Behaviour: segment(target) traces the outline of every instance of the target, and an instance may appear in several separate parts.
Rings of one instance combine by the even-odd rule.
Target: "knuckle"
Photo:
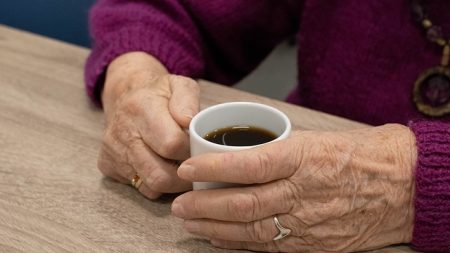
[[[172,83],[176,83],[178,85],[183,85],[185,89],[188,89],[194,92],[198,92],[200,91],[199,86],[197,82],[191,78],[185,76],[177,75],[172,75],[170,76],[170,80]]]
[[[255,221],[246,224],[246,231],[250,238],[250,240],[255,242],[262,243],[267,242],[271,240],[270,236],[265,231],[267,230],[265,230],[261,221]]]
[[[126,146],[130,147],[131,148],[135,145],[140,138],[139,134],[135,132],[135,131],[128,127],[123,125],[119,125],[117,131],[117,136],[118,140]]]
[[[189,80],[190,78],[185,76],[174,74],[170,75],[168,77],[171,82],[178,83],[183,82],[187,82],[188,78]]]
[[[300,203],[300,200],[298,196],[300,191],[299,190],[297,185],[293,182],[289,180],[285,179],[281,180],[280,181],[280,185],[278,188],[282,190],[281,194],[282,202],[288,210],[285,211],[287,211],[291,210],[296,202]]]
[[[177,87],[175,86],[179,85],[183,83],[183,76],[177,75],[171,74],[173,75],[170,75],[166,76],[166,81],[173,87]]]
[[[262,183],[266,182],[269,178],[272,168],[271,163],[271,159],[269,154],[264,152],[265,153],[260,153],[256,156],[257,162],[257,166],[256,164],[252,166],[247,166],[247,168],[249,168],[247,176],[249,180],[253,179],[257,183]]]
[[[123,108],[127,114],[132,115],[138,115],[142,112],[143,108],[142,103],[143,103],[143,99],[136,95],[133,95],[131,96],[123,102]]]
[[[217,224],[212,224],[208,226],[208,231],[209,237],[214,238],[220,238],[223,233],[222,231]]]
[[[119,116],[115,120],[108,128],[105,133],[104,138],[104,142],[110,145],[114,145],[118,142],[123,144],[128,145],[134,142],[141,137],[131,122],[123,117]]]
[[[258,211],[259,213],[262,209],[263,207],[260,198],[256,192],[257,191],[252,191],[248,198],[249,198],[249,202],[251,202],[251,209],[252,211],[250,212],[251,216],[251,220],[256,220],[258,216]]]
[[[169,159],[174,158],[173,155],[178,151],[182,149],[185,142],[184,141],[185,136],[180,132],[176,132],[178,133],[172,133],[164,138],[164,145],[159,146],[159,155]]]
[[[156,192],[163,192],[167,187],[170,183],[170,178],[167,176],[161,175],[159,175],[149,180],[149,182],[151,190],[155,191]]]
[[[202,216],[204,214],[204,210],[203,203],[197,198],[192,198],[191,200],[192,206],[191,204],[192,209],[191,210],[193,215],[198,216]]]
[[[227,204],[229,213],[231,213],[235,215],[238,220],[244,222],[248,222],[252,221],[255,204],[254,201],[250,201],[246,198],[242,196],[236,196],[236,197],[230,200],[229,199],[228,206]]]

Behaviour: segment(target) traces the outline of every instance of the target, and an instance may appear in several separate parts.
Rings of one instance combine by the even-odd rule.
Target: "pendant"
[[[438,66],[427,70],[419,76],[414,85],[413,94],[413,99],[419,111],[426,115],[434,117],[440,117],[450,113],[450,68],[442,66]]]
[[[450,50],[450,45],[444,45],[443,56],[441,61],[441,65],[427,70],[421,74],[414,84],[413,93],[413,100],[418,110],[426,115],[434,117],[441,117],[450,114],[450,70],[449,66]]]

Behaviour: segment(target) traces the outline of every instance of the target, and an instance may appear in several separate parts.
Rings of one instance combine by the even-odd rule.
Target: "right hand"
[[[144,182],[139,189],[142,194],[151,199],[156,199],[163,193],[183,192],[192,188],[191,183],[181,179],[177,176],[178,162],[189,158],[189,137],[186,131],[192,118],[199,111],[199,88],[197,83],[189,78],[170,74],[160,62],[150,55],[140,52],[131,52],[118,57],[108,67],[104,89],[102,95],[102,100],[107,120],[106,128],[98,160],[98,168],[102,173],[123,183],[130,183],[134,175],[138,174]]]

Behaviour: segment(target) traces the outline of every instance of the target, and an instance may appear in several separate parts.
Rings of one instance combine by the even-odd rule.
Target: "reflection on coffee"
[[[250,146],[257,145],[272,141],[277,138],[277,135],[270,131],[259,127],[243,125],[233,126],[217,129],[205,135],[203,138],[211,142],[222,145],[231,146]]]

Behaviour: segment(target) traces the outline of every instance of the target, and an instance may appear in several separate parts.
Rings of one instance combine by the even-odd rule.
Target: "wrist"
[[[404,241],[402,241],[407,243],[411,242],[413,233],[414,221],[414,206],[415,188],[415,184],[414,175],[417,161],[418,153],[416,145],[416,138],[413,132],[408,127],[403,125],[398,125],[403,129],[404,135],[399,144],[399,147],[405,147],[403,151],[403,155],[405,163],[405,174],[407,174],[410,179],[410,183],[408,185],[407,190],[409,193],[408,210],[405,216],[406,218]]]
[[[113,60],[109,65],[106,72],[106,77],[102,93],[101,95],[104,109],[108,111],[123,94],[137,86],[144,83],[149,83],[148,81],[159,77],[165,75],[169,74],[164,65],[156,58],[144,52],[131,52],[122,55]]]
[[[408,127],[401,124],[388,124],[380,127],[386,130],[380,136],[380,141],[383,142],[384,134],[394,137],[391,143],[388,142],[386,148],[389,146],[392,147],[392,154],[397,154],[393,157],[389,157],[385,158],[394,162],[390,168],[390,172],[387,176],[387,179],[391,180],[391,184],[399,184],[398,191],[392,196],[393,204],[397,206],[394,210],[399,213],[393,215],[399,223],[399,231],[398,229],[399,241],[395,243],[407,243],[411,242],[412,238],[414,223],[414,203],[415,187],[414,172],[417,161],[417,152],[415,136],[413,132]]]
[[[359,172],[364,172],[369,180],[365,188],[367,191],[369,199],[381,191],[383,194],[371,200],[372,204],[379,203],[383,206],[383,218],[384,227],[380,229],[378,235],[386,244],[401,243],[407,243],[411,241],[412,237],[414,218],[414,195],[415,191],[414,176],[414,171],[416,164],[417,156],[417,152],[415,144],[415,137],[408,127],[398,124],[388,124],[382,126],[359,130],[351,130],[348,137],[356,140],[358,148],[356,149],[352,163],[356,164]],[[365,182],[363,177],[359,182]]]

